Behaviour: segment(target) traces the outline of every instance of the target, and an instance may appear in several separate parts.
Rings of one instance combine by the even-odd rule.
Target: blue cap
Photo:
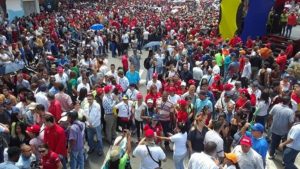
[[[20,113],[20,109],[19,108],[14,106],[13,108],[12,106],[12,113]]]
[[[264,126],[263,125],[259,123],[256,123],[251,127],[252,131],[257,131],[264,132]]]

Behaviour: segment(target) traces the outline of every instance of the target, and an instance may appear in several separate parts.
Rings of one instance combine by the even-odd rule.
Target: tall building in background
[[[17,17],[27,16],[33,13],[39,13],[40,11],[39,4],[39,0],[7,0],[5,1],[7,16],[8,14],[8,20],[10,21]]]

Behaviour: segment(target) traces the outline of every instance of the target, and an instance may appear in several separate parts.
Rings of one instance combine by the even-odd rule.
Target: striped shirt
[[[174,110],[173,103],[169,101],[164,102],[161,98],[159,100],[158,98],[156,105],[157,103],[157,111],[159,115],[160,121],[170,121],[171,119],[171,118],[170,114],[174,112]]]
[[[104,95],[103,100],[103,104],[102,102],[105,114],[112,114],[113,112],[113,107],[114,107],[116,103],[115,99],[114,101],[111,95]]]

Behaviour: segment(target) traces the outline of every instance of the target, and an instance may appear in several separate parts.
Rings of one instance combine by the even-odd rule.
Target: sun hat
[[[225,153],[225,157],[230,160],[235,164],[238,162],[238,159],[236,154],[234,153]]]

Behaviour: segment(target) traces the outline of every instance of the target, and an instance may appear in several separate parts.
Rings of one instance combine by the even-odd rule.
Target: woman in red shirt
[[[211,91],[213,92],[214,96],[214,97],[218,99],[219,98],[221,93],[222,93],[223,89],[223,85],[221,81],[221,77],[218,73],[216,76],[215,74],[214,80],[211,86]]]
[[[144,134],[148,129],[152,129],[154,132],[155,136],[162,136],[163,132],[163,130],[162,126],[159,121],[159,116],[157,115],[153,115],[153,117],[152,117],[150,122],[149,123],[145,125],[144,130]],[[161,140],[157,138],[155,141],[155,142],[158,146],[161,142]]]
[[[153,101],[154,106],[156,106],[156,100],[161,97],[160,93],[158,93],[157,88],[157,87],[154,83],[150,88],[149,92],[146,96],[145,101],[147,102],[148,99],[152,99]]]
[[[53,152],[54,151],[49,150],[49,148],[47,144],[43,144],[39,146],[38,150],[42,157],[41,161],[42,167],[44,169],[62,169],[63,167],[63,166],[57,153]]]

